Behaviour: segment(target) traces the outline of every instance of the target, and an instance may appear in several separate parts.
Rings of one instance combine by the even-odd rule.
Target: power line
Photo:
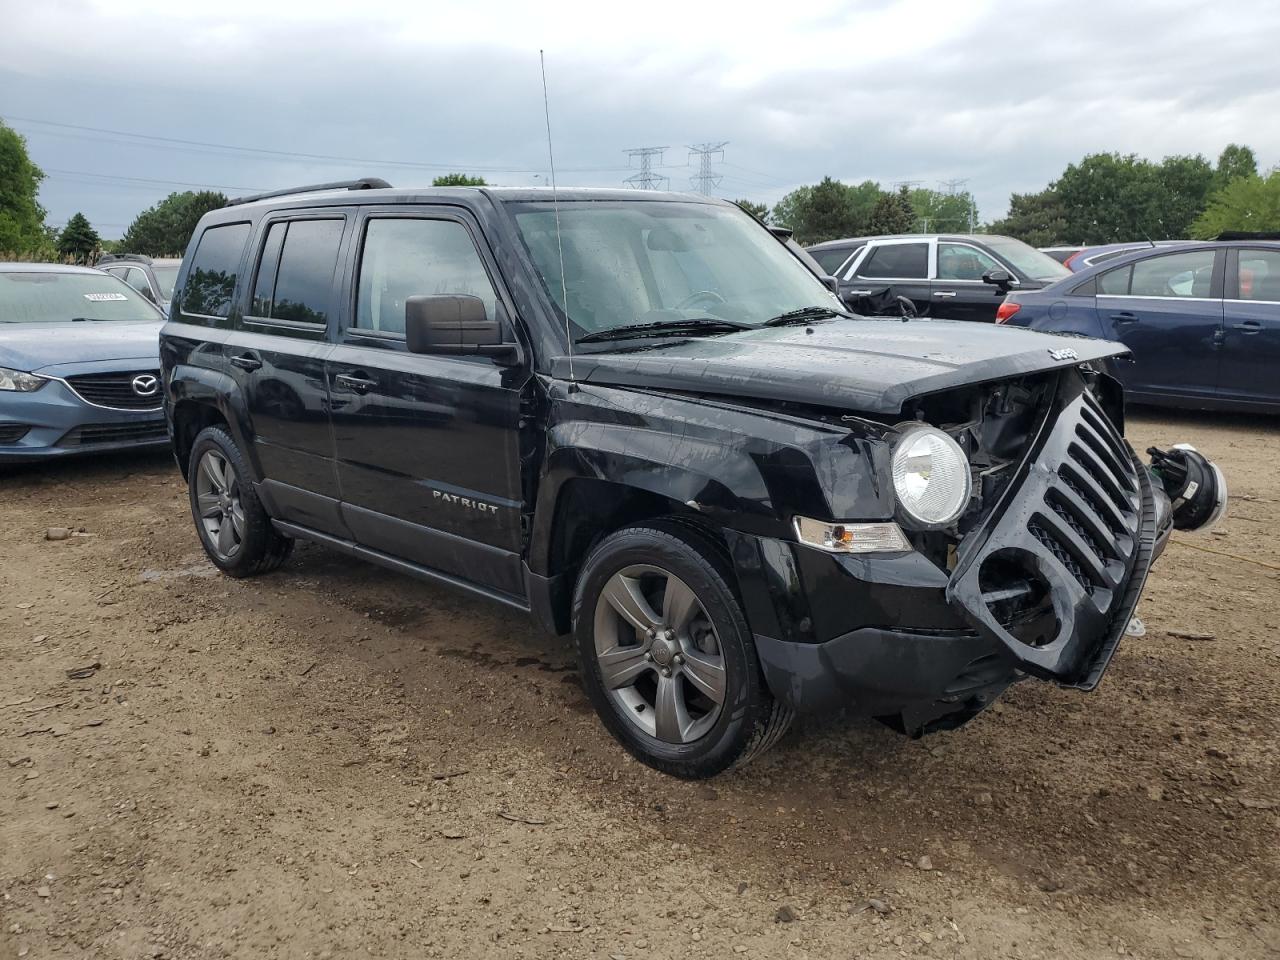
[[[704,195],[710,195],[713,188],[718,187],[724,176],[712,172],[712,159],[717,157],[723,162],[724,148],[728,141],[708,142],[688,146],[690,157],[697,156],[699,160],[699,172],[690,178],[691,183],[698,192]]]
[[[518,173],[522,174],[543,173],[543,168],[518,166],[506,167],[490,164],[479,164],[458,162],[418,161],[361,158],[278,150],[184,139],[42,120],[10,115],[6,120],[24,124],[36,124],[80,133],[61,135],[74,136],[90,133],[102,137],[120,137],[175,149],[194,150],[198,152],[227,151],[250,154],[268,160],[303,160],[319,163],[356,164],[370,166],[388,166],[441,171],[454,171],[461,170],[482,173]],[[572,172],[617,172],[626,168],[618,167],[567,168]]]
[[[262,187],[219,184],[212,184],[114,175],[87,171],[64,170],[52,168],[44,168],[46,173],[52,175],[52,179],[64,179],[73,177],[86,178],[95,178],[107,181],[119,181],[133,184],[196,187],[205,189],[224,190],[263,191]]]
[[[651,147],[633,148],[623,151],[630,158],[639,160],[640,166],[639,172],[624,179],[624,183],[629,184],[638,189],[651,190],[661,189],[669,184],[669,178],[653,172],[653,157],[658,157],[660,166],[663,154],[667,147]]]

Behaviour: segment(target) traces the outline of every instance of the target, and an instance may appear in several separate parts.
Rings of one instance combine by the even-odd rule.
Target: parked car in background
[[[1183,245],[1196,242],[1188,240],[1162,240],[1160,241],[1141,241],[1087,246],[1045,248],[1041,251],[1061,261],[1070,271],[1077,272],[1113,259],[1132,251]]]
[[[1280,242],[1189,242],[1127,252],[1038,291],[1012,291],[1000,308],[999,322],[1051,332],[1081,334],[1124,343],[1132,352],[1133,362],[1116,364],[1115,372],[1133,401],[1182,406],[1280,412]]]
[[[1036,289],[1070,274],[1060,263],[1019,240],[997,235],[936,235],[918,234],[859,238],[826,242],[806,248],[818,263],[838,278],[840,297],[851,306],[863,298],[887,291],[887,298],[904,297],[912,301],[918,314],[947,319],[992,322],[1004,295],[1012,289]]]
[[[181,262],[181,258],[166,258],[158,259],[139,254],[108,254],[100,258],[97,264],[98,268],[120,278],[167,313],[174,285]]]
[[[123,281],[92,268],[49,264],[0,263],[0,463],[34,460],[77,454],[105,452],[140,446],[163,446],[167,440],[159,378],[158,335],[163,317],[157,308]]]

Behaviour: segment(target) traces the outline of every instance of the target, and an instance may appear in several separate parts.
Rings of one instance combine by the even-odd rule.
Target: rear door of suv
[[[325,364],[331,397],[331,414],[344,518],[359,545],[497,592],[507,598],[524,596],[520,559],[522,505],[518,429],[523,371],[484,356],[410,354],[405,339],[405,301],[412,296],[462,294],[480,297],[491,317],[505,314],[497,271],[476,222],[458,207],[398,206],[365,208],[358,218],[345,284],[343,317],[334,351]]]
[[[309,210],[284,210],[266,214],[254,232],[245,299],[221,352],[221,362],[238,384],[247,409],[253,457],[266,494],[278,518],[341,537],[348,536],[339,511],[339,490],[334,466],[324,362],[332,348],[326,337],[335,318],[340,276],[338,268],[340,248],[353,216],[351,208],[326,207]]]
[[[1280,246],[1228,249],[1224,309],[1224,324],[1219,395],[1232,401],[1280,406]]]
[[[930,265],[930,241],[923,238],[894,238],[871,241],[846,272],[847,283],[841,283],[841,294],[853,297],[870,295],[876,290],[887,286],[893,295],[906,297],[914,303],[919,314],[924,315],[929,312],[931,296]]]

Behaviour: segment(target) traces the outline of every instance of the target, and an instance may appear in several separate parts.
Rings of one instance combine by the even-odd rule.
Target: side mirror
[[[825,275],[820,278],[822,283],[826,286],[829,291],[839,296],[840,292],[839,281],[837,277],[830,275]]]
[[[476,354],[499,357],[510,356],[515,350],[514,344],[504,344],[501,325],[497,319],[488,317],[483,301],[476,297],[465,295],[440,295],[436,296],[411,296],[405,302],[405,329],[407,346],[410,352],[424,354]]]
[[[1014,279],[1010,273],[1006,270],[997,268],[986,271],[981,278],[983,282],[1000,287],[1008,287],[1013,285]]]

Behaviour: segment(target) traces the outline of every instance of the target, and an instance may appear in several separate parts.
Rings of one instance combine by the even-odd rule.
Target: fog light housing
[[[913,548],[896,522],[830,522],[801,517],[795,517],[794,524],[797,539],[802,543],[830,553],[851,554],[908,552]]]

